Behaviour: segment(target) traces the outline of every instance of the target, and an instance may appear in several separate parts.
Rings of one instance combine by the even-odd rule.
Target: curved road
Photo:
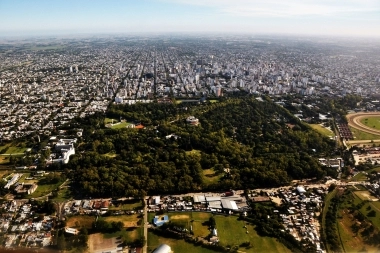
[[[347,115],[348,125],[361,131],[376,135],[380,135],[380,129],[378,130],[367,126],[361,123],[361,119],[368,117],[380,116],[380,112],[371,112],[367,113],[361,113],[349,114]]]

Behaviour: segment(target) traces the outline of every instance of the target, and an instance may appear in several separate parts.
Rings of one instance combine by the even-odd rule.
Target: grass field
[[[222,174],[216,175],[214,170],[212,169],[205,169],[207,170],[203,170],[203,180],[206,185],[212,184],[213,183],[217,183],[222,176]]]
[[[371,221],[371,223],[379,229],[380,222],[376,221],[375,217],[368,217],[369,210],[376,210],[373,208],[380,208],[380,203],[380,202],[362,202],[367,199],[366,197],[369,191],[354,191],[348,197],[344,198],[340,205],[338,212],[337,226],[338,226],[340,238],[343,246],[344,252],[363,252],[361,251],[364,247],[367,250],[364,252],[378,252],[378,246],[380,245],[375,245],[368,243],[368,238],[362,233],[364,228],[359,226],[364,223],[362,221],[358,223],[353,215],[351,209],[352,205],[356,206],[360,204],[360,205],[364,205],[358,210],[365,216],[365,220]],[[377,212],[376,217],[378,217],[380,209]],[[355,227],[360,228],[355,232]]]
[[[229,246],[239,245],[242,243],[249,241],[253,247],[248,249],[242,248],[239,249],[240,251],[249,253],[258,252],[292,252],[287,248],[283,244],[278,242],[275,238],[267,237],[262,237],[257,234],[253,226],[247,224],[247,228],[248,229],[244,228],[245,223],[236,219],[239,219],[235,216],[225,216],[217,215],[215,217],[218,234],[221,243],[225,245],[231,245]],[[245,232],[248,231],[248,234]]]
[[[138,222],[140,219],[139,217],[138,219],[138,214],[135,214],[131,215],[126,215],[112,216],[104,217],[103,219],[108,222],[119,222],[119,221],[123,222],[125,228],[126,227],[136,227],[138,226]]]
[[[71,199],[74,197],[71,194],[70,188],[66,187],[61,187],[63,188],[58,191],[58,196],[52,199],[57,202],[63,202]]]
[[[88,229],[90,229],[92,228],[92,224],[95,220],[96,217],[95,216],[83,215],[78,215],[70,217],[69,217],[66,224],[68,228],[69,227],[75,227],[77,228],[84,227]]]
[[[143,236],[143,229],[140,227],[133,227],[125,229],[114,233],[107,233],[103,234],[104,238],[122,237],[122,239],[129,242],[133,242],[134,240],[138,239]]]
[[[364,132],[355,128],[351,127],[350,128],[351,132],[352,132],[355,139],[356,140],[375,140],[380,139],[380,136]]]
[[[380,118],[379,116],[375,116],[373,117],[367,117],[360,120],[360,122],[368,127],[378,130],[380,129]]]
[[[207,225],[203,225],[203,223],[209,220],[209,219],[212,215],[211,213],[203,212],[169,212],[171,213],[167,213],[169,220],[174,222],[178,224],[179,223],[183,225],[189,230],[190,230],[190,226],[193,226],[193,231],[195,236],[205,237],[210,234],[210,232]],[[148,222],[152,222],[152,220],[156,214],[152,213],[148,213]]]
[[[354,194],[362,200],[362,201],[374,199],[375,197],[370,195],[372,194],[368,191],[355,191]]]
[[[335,134],[332,131],[324,127],[319,124],[309,124],[309,126],[313,128],[315,130],[323,135],[330,137],[331,137]]]
[[[28,148],[24,147],[15,146],[7,145],[9,146],[4,146],[0,147],[0,151],[1,150],[7,147],[8,147],[6,151],[2,154],[9,154],[7,155],[14,154],[23,154],[26,150]]]
[[[215,253],[215,251],[198,246],[188,243],[183,240],[180,240],[169,238],[159,236],[151,232],[148,232],[148,248],[147,252],[151,252],[155,249],[160,245],[162,244],[166,244],[170,246],[173,252],[179,252],[179,253],[183,252],[200,253]]]
[[[365,242],[365,238],[362,237],[361,233],[355,233],[352,229],[353,224],[354,226],[355,221],[350,214],[349,210],[347,209],[342,209],[344,210],[340,210],[339,214],[341,218],[339,219],[338,220],[338,226],[339,232],[341,239],[342,245],[346,253],[347,252],[361,252],[359,251],[363,249],[364,246],[368,253],[369,252],[379,252],[376,250],[378,250],[376,246],[366,244]]]
[[[216,215],[215,217],[218,234],[221,244],[233,246],[249,241],[253,247],[248,249],[244,248],[239,248],[240,252],[282,252],[292,252],[282,244],[277,242],[275,238],[266,237],[262,237],[257,234],[253,226],[248,225],[248,235],[243,221],[239,221],[237,216],[228,216]],[[195,236],[204,237],[208,236],[210,233],[208,226],[204,222],[209,220],[212,215],[211,213],[199,212],[176,212],[174,213],[168,213],[169,219],[171,221],[185,225],[189,230],[191,225],[193,228],[193,232]],[[148,242],[149,252],[162,243],[166,243],[171,246],[174,252],[214,252],[179,240],[162,237],[149,232]],[[150,222],[154,215],[153,213],[149,213],[148,218]]]
[[[352,177],[350,181],[363,181],[367,179],[367,175],[365,173],[361,172],[360,172],[357,174],[353,177]]]
[[[185,151],[187,155],[191,155],[200,156],[201,155],[201,151],[199,150],[194,149],[190,151]]]
[[[117,129],[126,128],[129,123],[127,122],[121,122],[116,124],[115,124],[112,126],[110,127],[113,129]]]
[[[192,220],[191,224],[193,228],[194,236],[205,237],[209,235],[210,233],[209,229],[207,225],[204,225],[204,222],[209,220],[209,219],[212,215],[211,213],[197,212],[192,212]]]
[[[380,219],[377,217],[380,217],[380,203],[379,201],[375,201],[373,202],[367,202],[361,207],[359,211],[364,215],[365,215],[368,220],[370,220],[375,227],[380,230]],[[357,191],[353,193],[354,199],[354,204],[357,205],[363,202],[363,200],[367,200],[366,195],[364,192],[365,191]],[[371,217],[367,215],[371,210],[374,210],[376,213],[377,214],[373,217]]]
[[[109,118],[105,118],[104,120],[104,124],[106,124],[114,122],[115,123],[119,121],[120,120]]]
[[[28,194],[28,198],[34,198],[44,196],[48,194],[59,187],[62,183],[61,181],[60,183],[54,184],[38,185],[38,186],[35,192],[29,195]]]

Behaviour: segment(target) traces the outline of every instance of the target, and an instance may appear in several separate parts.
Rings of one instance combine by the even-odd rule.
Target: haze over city
[[[86,0],[81,1],[67,0],[49,1],[45,0],[31,1],[22,0],[18,1],[0,1],[0,35],[5,36],[53,35],[72,34],[123,33],[205,33],[285,34],[298,35],[319,35],[380,37],[380,2],[376,0],[354,0],[320,1],[310,0],[306,1],[298,0],[283,1],[277,0],[205,0],[166,0],[112,1]]]

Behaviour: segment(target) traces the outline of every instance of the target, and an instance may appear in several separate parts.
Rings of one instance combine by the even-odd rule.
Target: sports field
[[[365,126],[378,130],[380,129],[380,116],[372,116],[370,117],[361,118],[360,120],[360,123],[364,124]]]
[[[350,126],[351,127],[349,127],[356,141],[357,140],[376,140],[380,139],[380,135],[377,135],[360,130]]]

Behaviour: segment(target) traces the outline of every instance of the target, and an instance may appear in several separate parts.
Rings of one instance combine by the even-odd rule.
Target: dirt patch
[[[88,242],[88,253],[99,252],[109,251],[116,248],[117,243],[115,242],[117,241],[116,238],[113,238],[105,239],[101,233],[95,233],[97,234],[93,234],[89,235]]]
[[[69,218],[67,222],[67,227],[85,227],[88,229],[92,227],[92,223],[95,221],[95,217],[93,216],[82,215],[80,216],[74,216]]]
[[[188,215],[182,214],[184,215],[176,215],[170,216],[170,219],[173,220],[179,220],[190,219],[190,216]]]
[[[119,216],[110,216],[105,218],[105,220],[108,222],[122,222],[124,227],[137,227],[138,225],[138,220],[140,219],[136,217],[138,216],[132,216],[125,218],[127,217]]]

